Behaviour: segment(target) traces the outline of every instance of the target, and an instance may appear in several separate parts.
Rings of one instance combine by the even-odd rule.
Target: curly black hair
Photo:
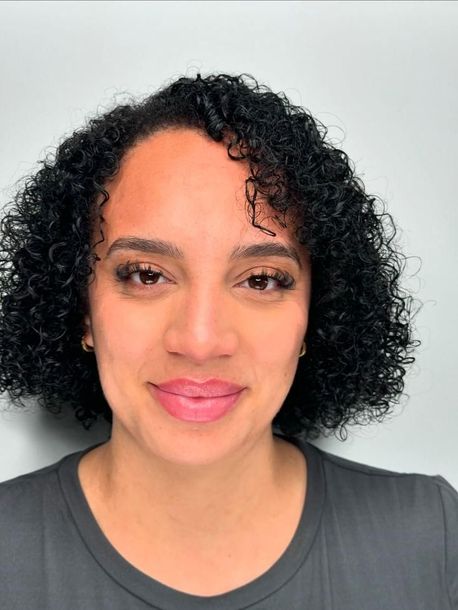
[[[88,121],[86,126],[74,132],[40,163],[40,169],[24,181],[1,221],[2,243],[0,250],[0,392],[6,391],[14,404],[23,405],[25,398],[36,398],[39,404],[56,414],[69,407],[86,429],[101,417],[111,422],[112,413],[101,388],[95,357],[82,351],[83,319],[88,307],[87,288],[97,260],[91,240],[95,218],[103,219],[103,207],[108,201],[107,183],[115,176],[126,152],[142,139],[166,127],[188,127],[200,130],[226,146],[230,159],[247,161],[251,172],[246,182],[247,202],[253,225],[272,235],[276,235],[256,222],[256,205],[262,197],[279,214],[276,218],[284,227],[286,214],[294,213],[296,239],[310,251],[312,266],[312,291],[306,340],[307,355],[300,359],[292,386],[272,425],[286,435],[315,439],[336,430],[345,437],[346,425],[367,423],[384,418],[403,394],[406,366],[415,361],[409,354],[421,342],[412,339],[413,297],[399,286],[407,258],[393,246],[396,228],[382,201],[367,194],[347,155],[326,141],[327,129],[304,109],[292,104],[283,93],[276,94],[247,74],[180,77],[144,99],[129,101]]]

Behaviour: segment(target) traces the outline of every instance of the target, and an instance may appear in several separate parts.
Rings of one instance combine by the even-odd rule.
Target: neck
[[[138,443],[115,426],[110,441],[90,452],[80,462],[79,474],[83,489],[97,519],[104,513],[135,528],[144,535],[161,533],[165,539],[201,540],[208,537],[229,537],[250,529],[261,515],[266,519],[275,517],[302,465],[303,457],[295,447],[269,433],[244,446],[236,453],[210,464],[186,464],[167,461]]]

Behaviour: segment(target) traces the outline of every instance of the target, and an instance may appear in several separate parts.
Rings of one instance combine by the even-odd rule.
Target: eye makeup
[[[157,281],[161,278],[167,279],[165,275],[160,271],[156,269],[149,263],[128,262],[118,266],[115,271],[115,279],[122,284],[133,284],[140,288],[140,286],[145,286],[157,285]],[[289,290],[294,288],[296,283],[293,277],[287,273],[276,270],[261,269],[259,273],[253,273],[240,283],[249,282],[254,279],[255,283],[250,285],[254,290],[260,292],[270,292],[280,290]],[[278,287],[271,290],[264,290],[265,283],[271,281],[276,281]],[[137,274],[141,283],[132,281],[133,276]]]

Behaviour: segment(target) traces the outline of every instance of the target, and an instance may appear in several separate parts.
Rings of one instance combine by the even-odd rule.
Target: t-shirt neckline
[[[192,610],[212,610],[217,607],[221,610],[238,610],[256,603],[270,596],[292,579],[306,559],[311,549],[319,527],[325,498],[324,472],[322,462],[317,448],[306,441],[276,433],[274,434],[297,446],[304,453],[307,463],[307,493],[299,522],[294,535],[285,551],[267,571],[245,585],[221,594],[210,596],[201,596],[179,591],[146,575],[131,564],[114,548],[104,534],[94,517],[82,489],[78,475],[78,464],[82,457],[94,447],[66,456],[61,462],[58,472],[62,491],[83,543],[104,571],[123,588],[152,606],[164,610],[176,610],[177,606]]]

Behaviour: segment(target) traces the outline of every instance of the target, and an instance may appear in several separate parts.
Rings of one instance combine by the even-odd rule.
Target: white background
[[[248,72],[276,91],[284,91],[295,103],[303,105],[330,128],[329,137],[350,155],[369,192],[383,198],[401,230],[397,240],[410,257],[404,284],[425,304],[416,319],[417,337],[423,341],[405,384],[409,397],[389,420],[375,426],[352,428],[346,443],[330,437],[313,443],[346,458],[397,471],[441,474],[458,488],[458,403],[454,384],[457,364],[457,224],[458,26],[458,3],[454,2],[131,2],[91,2],[0,2],[0,183],[2,204],[9,200],[17,180],[37,167],[35,162],[93,113],[113,105],[113,96],[126,92],[142,96],[183,73]],[[33,409],[26,413],[11,409],[5,396],[0,421],[0,481],[51,463],[67,453],[91,445],[104,437],[104,429],[87,433],[69,419],[58,421]]]

